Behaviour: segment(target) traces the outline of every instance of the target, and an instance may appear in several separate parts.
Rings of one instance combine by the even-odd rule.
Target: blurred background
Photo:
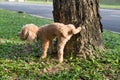
[[[100,0],[100,4],[104,4],[113,5],[120,5],[120,0]],[[37,3],[42,2],[52,2],[54,0],[0,0],[1,1],[10,1],[23,2],[39,2]]]
[[[120,0],[100,0],[100,4],[104,4],[113,5],[120,5]]]

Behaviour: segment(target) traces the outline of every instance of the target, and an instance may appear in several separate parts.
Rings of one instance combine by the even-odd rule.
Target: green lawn
[[[120,9],[120,5],[112,5],[104,4],[100,4],[100,8],[113,9]]]
[[[29,3],[42,4],[52,4],[52,2],[48,1],[49,2],[43,1],[38,1],[40,0],[35,1],[31,0],[28,0],[24,2]]]
[[[59,64],[55,61],[57,60],[56,57],[53,57],[49,55],[45,60],[41,60],[40,62],[39,58],[41,54],[41,49],[40,42],[36,42],[33,44],[29,44],[26,42],[21,41],[16,35],[20,30],[23,24],[33,23],[39,26],[46,24],[52,23],[53,21],[41,18],[34,17],[27,14],[24,14],[13,12],[0,9],[0,80],[104,80],[108,79],[113,80],[120,80],[120,34],[113,33],[105,30],[103,34],[103,38],[106,49],[106,51],[102,53],[101,53],[98,51],[93,59],[79,59],[70,55],[67,56],[69,57],[65,57],[65,59],[63,63]]]

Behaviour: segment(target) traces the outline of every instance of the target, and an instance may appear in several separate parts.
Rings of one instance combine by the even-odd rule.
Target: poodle
[[[76,29],[74,25],[70,24],[66,25],[62,23],[54,23],[40,27],[37,33],[37,39],[41,40],[42,42],[42,46],[43,50],[41,58],[44,59],[42,58],[46,58],[47,54],[48,47],[50,46],[50,53],[54,52],[53,51],[53,47],[52,40],[55,38],[57,38],[58,42],[57,47],[59,62],[61,63],[63,60],[63,54],[64,48],[68,40],[70,40],[70,39],[74,33],[75,34],[76,34],[80,32],[81,31],[81,27],[79,27]]]
[[[27,40],[31,42],[33,42],[35,39],[40,40],[41,40],[42,44],[42,52],[41,59],[43,59],[47,57],[47,51],[50,45],[50,53],[54,52],[53,51],[53,47],[52,40],[55,38],[57,38],[58,42],[57,47],[58,54],[58,58],[60,63],[63,62],[63,58],[64,48],[69,39],[73,36],[72,35],[79,33],[81,31],[81,27],[75,28],[75,26],[71,24],[66,25],[62,23],[53,23],[51,24],[50,24],[42,26],[38,29],[38,27],[36,27],[36,26],[32,24],[32,25],[30,24],[29,26],[29,24],[23,27],[21,32],[18,34],[20,34],[19,37],[24,40],[26,39]]]
[[[26,40],[30,42],[31,44],[37,37],[37,35],[36,35],[39,28],[35,25],[33,24],[27,24],[23,26],[21,31],[17,34],[18,38],[19,36],[21,40]]]

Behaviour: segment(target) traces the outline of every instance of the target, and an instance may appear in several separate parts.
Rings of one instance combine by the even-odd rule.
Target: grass
[[[29,0],[24,2],[30,3],[41,4],[52,4],[52,2],[48,1],[49,2],[43,1],[33,1]]]
[[[20,30],[22,26],[23,25],[29,23],[33,23],[37,25],[42,25],[47,24],[53,22],[53,21],[41,18],[34,17],[27,14],[24,14],[13,12],[0,9],[0,80],[107,80],[105,79],[112,80],[119,80],[120,78],[120,52],[120,34],[116,34],[105,30],[103,34],[103,38],[106,49],[106,51],[102,53],[96,53],[96,56],[92,59],[81,59],[81,60],[76,57],[77,58],[70,56],[72,55],[68,55],[63,63],[59,64],[55,61],[58,60],[54,57],[49,55],[45,60],[41,60],[40,62],[39,58],[41,54],[41,47],[39,42],[35,42],[34,44],[29,44],[26,42],[21,41],[16,35]]]
[[[120,9],[120,5],[114,5],[104,4],[100,4],[101,9],[102,8],[111,9]]]
[[[120,1],[118,0],[100,0],[100,7],[102,8],[115,9],[120,9]]]
[[[0,0],[0,1],[4,1],[2,0]]]

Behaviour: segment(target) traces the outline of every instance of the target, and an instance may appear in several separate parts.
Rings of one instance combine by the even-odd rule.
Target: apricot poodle
[[[81,31],[81,27],[75,28],[75,26],[71,24],[66,25],[62,23],[53,23],[48,25],[41,26],[39,29],[34,26],[32,26],[30,25],[31,29],[30,28],[28,28],[28,26],[29,24],[27,25],[27,27],[24,27],[22,28],[22,32],[19,33],[22,33],[21,36],[19,36],[21,39],[25,39],[31,42],[34,41],[34,39],[36,39],[37,38],[37,40],[41,40],[42,43],[42,50],[43,50],[42,55],[41,57],[42,59],[47,57],[47,51],[50,45],[50,53],[52,53],[53,52],[53,44],[52,44],[52,41],[54,38],[57,38],[58,39],[57,50],[58,51],[58,58],[59,58],[59,62],[61,63],[61,62],[63,62],[63,53],[64,53],[64,48],[68,40],[70,40],[70,38],[72,37],[72,35],[79,33]],[[27,29],[27,32],[29,33],[29,32],[31,32],[31,31],[33,32],[32,34],[34,35],[30,35],[28,34],[27,36],[26,35],[24,35],[24,30],[26,30]],[[21,38],[21,36],[26,36],[25,38]],[[35,29],[34,31],[35,31],[35,33],[32,31],[32,29]],[[32,37],[28,39],[28,35],[29,35],[29,37]],[[28,29],[27,29],[28,28]],[[31,34],[31,33],[30,33]],[[37,36],[37,37],[36,37]]]

